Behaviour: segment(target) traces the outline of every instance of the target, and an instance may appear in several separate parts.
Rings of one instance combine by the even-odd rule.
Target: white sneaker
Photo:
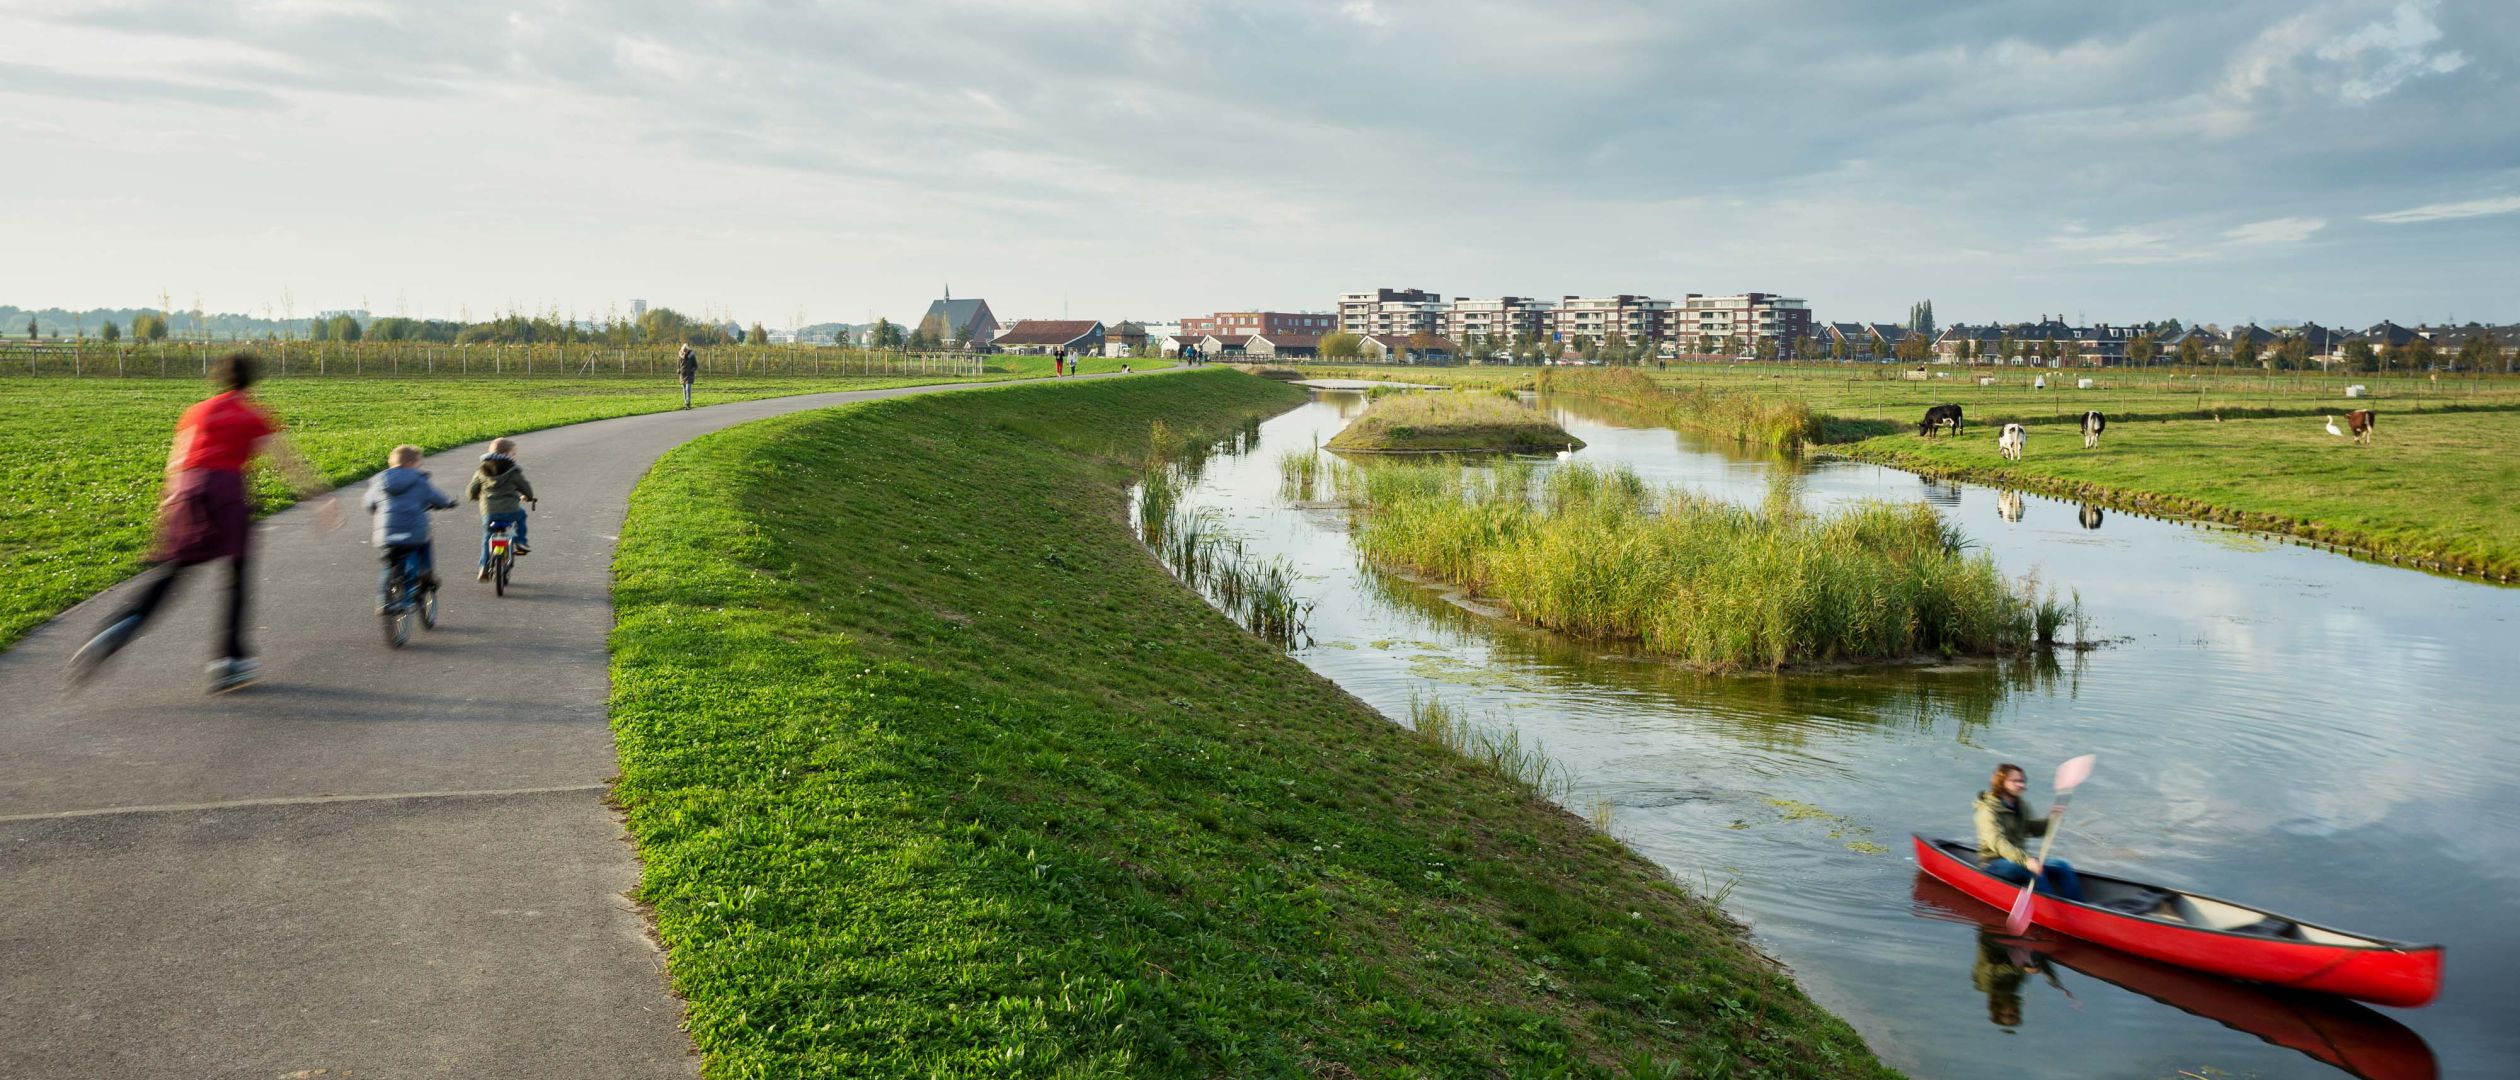
[[[232,691],[251,684],[257,680],[260,661],[249,657],[235,657],[212,662],[208,669],[212,678],[211,693],[222,693]]]

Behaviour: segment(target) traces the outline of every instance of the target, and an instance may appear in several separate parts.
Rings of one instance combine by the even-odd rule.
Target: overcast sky
[[[2505,0],[1620,3],[1597,0],[923,0],[913,3],[439,3],[0,0],[0,303],[86,307],[155,303],[251,312],[350,307],[442,317],[519,306],[597,314],[634,298],[773,324],[914,315],[945,283],[1011,317],[1164,318],[1222,308],[1327,309],[1341,290],[1414,285],[1453,295],[1779,291],[1808,298],[1820,318],[1894,320],[1928,297],[1943,322],[2030,318],[2377,321],[2520,320],[2520,6]]]

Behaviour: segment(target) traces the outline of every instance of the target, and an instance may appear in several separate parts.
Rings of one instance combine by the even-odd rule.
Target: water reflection
[[[1918,476],[1923,501],[1938,507],[1955,508],[1962,503],[1962,488],[1958,485],[1927,476]]]
[[[2078,511],[2078,522],[2083,529],[2096,531],[2100,528],[2104,517],[2103,508],[2097,504],[2085,502],[2080,505]]]
[[[2022,521],[2025,511],[2024,499],[2020,492],[2007,490],[1998,494],[1996,506],[1998,514],[2006,523],[2018,524]]]
[[[2292,992],[2213,977],[2082,942],[2045,936],[2014,937],[2002,932],[2002,913],[1919,871],[1912,884],[1912,910],[1918,917],[1975,928],[1972,985],[1986,997],[1988,1019],[2000,1028],[2024,1028],[2027,1014],[2025,995],[2036,975],[2080,1010],[2080,1001],[2055,969],[2057,965],[2298,1053],[2366,1080],[2432,1080],[2439,1068],[2430,1046],[2412,1030],[2369,1007],[2330,996]],[[2059,1013],[2048,1023],[2076,1023],[2072,1013]]]

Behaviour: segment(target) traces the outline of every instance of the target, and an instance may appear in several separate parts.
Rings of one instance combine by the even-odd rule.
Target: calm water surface
[[[2376,1077],[2430,1053],[2444,1076],[2520,1076],[2520,935],[2511,918],[2520,886],[2520,759],[2508,730],[2520,692],[2520,591],[2421,575],[2231,531],[2158,521],[1844,462],[1801,467],[1806,504],[1924,499],[1937,507],[2006,569],[2079,594],[2106,648],[2045,663],[1967,664],[1831,675],[1703,677],[1642,656],[1490,620],[1360,564],[1341,510],[1293,505],[1279,495],[1278,453],[1319,445],[1363,409],[1358,394],[1329,392],[1262,425],[1254,452],[1211,459],[1190,495],[1260,556],[1287,559],[1315,607],[1300,660],[1393,717],[1423,694],[1540,742],[1579,779],[1570,806],[1612,804],[1615,834],[1742,918],[1818,999],[1850,1020],[1889,1061],[1928,1077],[2347,1076],[2281,1041],[2322,1045]],[[2100,756],[2056,845],[2060,858],[2249,902],[2327,926],[2447,947],[2445,989],[2429,1009],[2380,1010],[2270,994],[2068,944],[2009,951],[1975,923],[2001,917],[1917,875],[1908,834],[1970,836],[1969,800],[1999,760],[2028,765],[2038,803],[2056,763],[2081,752]],[[1574,460],[1628,466],[1647,479],[1757,501],[1775,465],[1622,419],[1613,406],[1559,399],[1544,406],[1587,445]]]

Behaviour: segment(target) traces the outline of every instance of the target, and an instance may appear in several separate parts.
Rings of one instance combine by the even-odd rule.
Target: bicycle
[[[496,595],[504,596],[516,556],[512,524],[503,521],[490,525],[487,537],[489,549],[491,577]],[[539,506],[538,500],[527,500],[537,513]]]
[[[419,547],[397,548],[388,554],[388,578],[385,591],[385,603],[379,608],[388,647],[403,647],[411,637],[412,623],[416,621],[426,628],[433,629],[437,622],[438,607],[437,588],[427,584],[419,570]]]

